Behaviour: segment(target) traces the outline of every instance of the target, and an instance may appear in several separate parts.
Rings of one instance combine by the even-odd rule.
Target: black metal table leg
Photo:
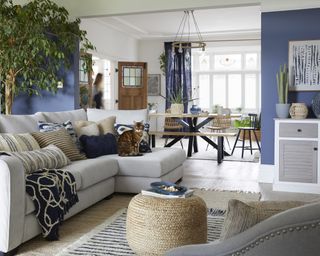
[[[193,144],[194,137],[192,136],[189,137],[188,150],[188,157],[191,157],[192,156]]]
[[[231,155],[233,155],[235,149],[238,142],[239,137],[241,132],[241,130],[239,130],[237,136],[232,150]]]
[[[196,153],[198,152],[198,146],[197,137],[196,135],[193,139],[193,145],[195,154]],[[198,118],[194,117],[196,118],[193,118],[192,123],[192,128],[194,132],[198,132],[198,130],[196,130],[196,129]]]
[[[155,139],[155,135],[151,135],[152,144],[152,148],[155,148],[156,143]]]
[[[173,140],[166,144],[165,147],[170,147],[177,143],[178,142],[185,137],[183,136],[176,136]]]
[[[223,136],[218,136],[218,150],[217,154],[218,156],[217,160],[218,164],[222,163],[224,156],[223,144],[224,138]]]

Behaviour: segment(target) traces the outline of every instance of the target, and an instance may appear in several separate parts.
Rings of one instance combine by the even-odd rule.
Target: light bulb
[[[181,53],[183,52],[182,48],[182,44],[179,44],[179,48],[178,52]]]

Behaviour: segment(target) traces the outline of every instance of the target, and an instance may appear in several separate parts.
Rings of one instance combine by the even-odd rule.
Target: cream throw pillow
[[[274,215],[286,210],[306,204],[306,202],[292,201],[267,201],[251,202],[245,203],[238,200],[233,199],[229,201],[223,229],[221,235],[220,240],[224,240],[229,238],[242,232],[248,229],[262,221]]]
[[[100,134],[98,125],[95,123],[91,124],[90,124],[86,126],[84,126],[80,128],[78,133],[77,134],[79,138],[83,135],[92,136],[98,136]]]
[[[87,121],[76,121],[75,124],[75,129],[78,137],[81,137],[82,135],[93,136],[103,135],[109,133],[115,134],[114,133],[114,126],[116,119],[115,115],[110,117],[106,118],[96,123],[97,122]]]

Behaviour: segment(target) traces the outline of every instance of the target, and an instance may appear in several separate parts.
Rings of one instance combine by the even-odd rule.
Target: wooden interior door
[[[118,107],[121,110],[126,110],[143,109],[147,108],[147,63],[143,62],[118,62],[118,77],[119,75],[118,84],[119,84]]]

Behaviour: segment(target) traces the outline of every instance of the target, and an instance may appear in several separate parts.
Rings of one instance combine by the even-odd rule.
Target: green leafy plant
[[[287,104],[288,100],[288,92],[289,84],[288,73],[288,69],[286,64],[282,65],[284,66],[280,65],[279,71],[276,76],[277,81],[277,85],[279,102],[281,104]]]
[[[171,92],[169,96],[168,97],[168,98],[172,105],[173,104],[184,104],[182,103],[186,102],[183,97],[183,92],[182,88],[180,88],[175,91],[176,92]]]
[[[12,0],[0,0],[0,80],[5,92],[5,110],[6,114],[11,114],[13,101],[16,95],[22,93],[26,93],[30,95],[40,95],[41,90],[46,90],[55,93],[57,92],[58,84],[62,79],[58,74],[62,68],[70,68],[72,64],[72,54],[78,50],[78,44],[81,43],[83,51],[93,50],[94,46],[89,41],[86,36],[86,32],[80,29],[80,18],[73,21],[69,21],[69,15],[66,9],[49,0],[33,0],[22,6],[13,4]],[[87,58],[83,65],[83,69],[90,72],[92,68]]]
[[[166,69],[167,59],[164,51],[159,57],[160,67],[161,70],[163,75],[165,76],[166,74]]]

